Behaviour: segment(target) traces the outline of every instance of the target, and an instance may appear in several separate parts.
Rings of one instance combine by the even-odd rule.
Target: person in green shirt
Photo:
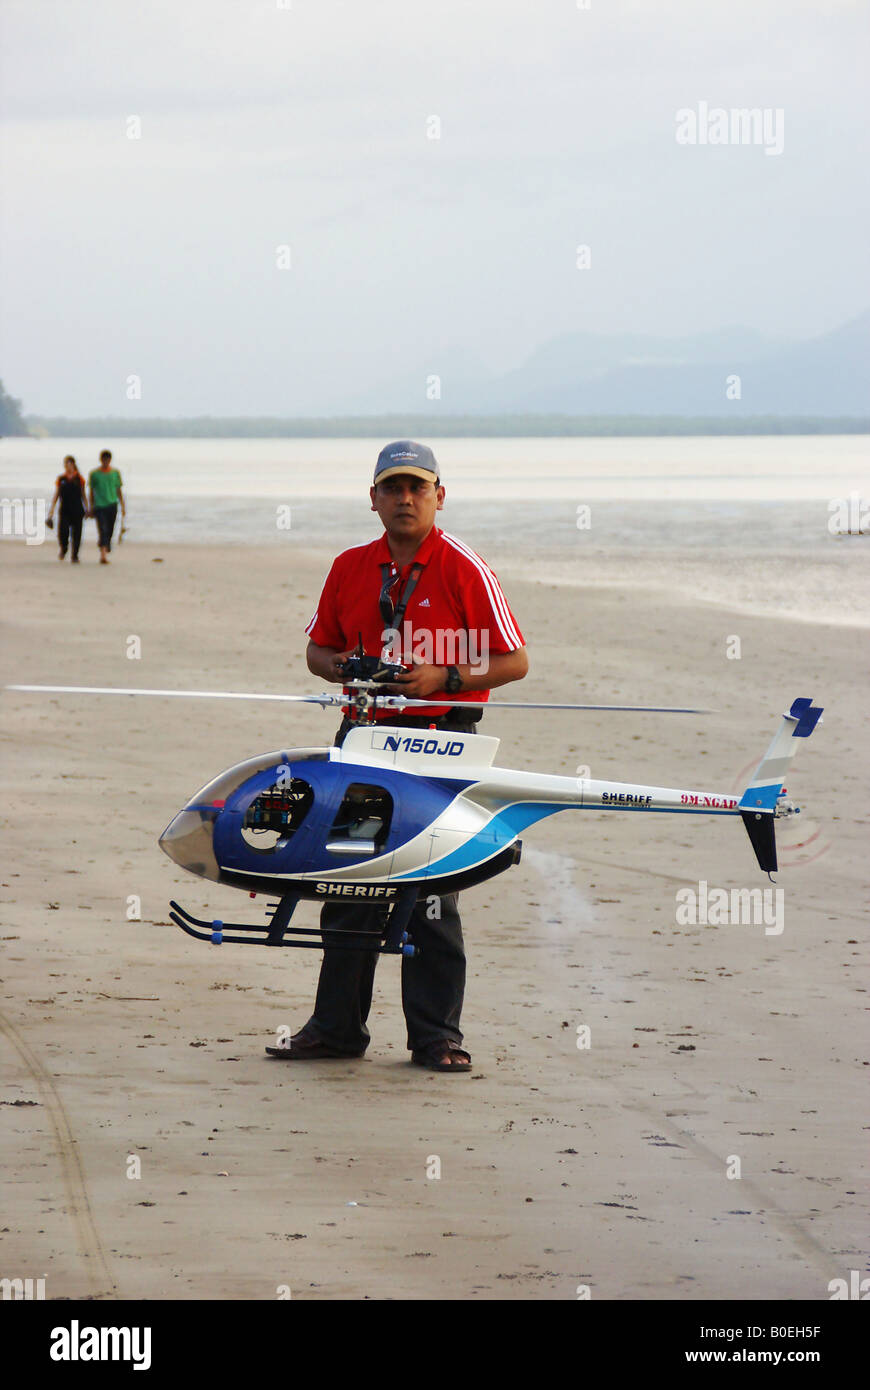
[[[100,466],[89,473],[89,485],[90,514],[96,519],[98,530],[98,541],[100,552],[100,563],[107,564],[117,513],[117,507],[120,502],[122,518],[126,518],[126,509],[122,489],[122,481],[119,471],[111,467],[112,455],[109,450],[103,450],[100,455]]]

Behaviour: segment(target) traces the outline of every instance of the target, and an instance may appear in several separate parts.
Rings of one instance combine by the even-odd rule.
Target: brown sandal
[[[411,1063],[439,1072],[466,1072],[471,1070],[471,1056],[455,1040],[445,1037],[434,1040],[423,1048],[412,1052]],[[454,1055],[461,1059],[455,1062],[447,1059]]]
[[[300,1061],[330,1059],[351,1059],[361,1057],[362,1053],[354,1053],[342,1052],[318,1040],[307,1035],[302,1030],[297,1034],[290,1037],[290,1048],[266,1046],[265,1050],[268,1055],[287,1061]]]

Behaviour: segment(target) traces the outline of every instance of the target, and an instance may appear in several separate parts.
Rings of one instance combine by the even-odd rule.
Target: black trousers
[[[62,506],[60,510],[58,533],[59,544],[62,555],[66,555],[70,540],[72,540],[72,558],[77,559],[80,546],[83,521],[83,512],[69,514]]]
[[[100,548],[110,551],[112,538],[117,514],[117,503],[102,507],[95,507],[94,512],[98,530],[98,543]]]
[[[407,1046],[413,1052],[442,1037],[461,1043],[460,1021],[466,980],[466,962],[457,895],[421,897],[415,907],[408,929],[413,943],[420,947],[420,955],[401,958],[402,1004],[407,1026]],[[356,1056],[365,1051],[371,1039],[367,1026],[378,956],[373,950],[329,950],[329,933],[381,931],[386,908],[348,904],[327,904],[322,907],[320,922],[325,944],[314,1010],[305,1027],[306,1034],[340,1051]],[[437,728],[473,733],[477,728],[460,714],[452,713],[437,722]],[[399,715],[389,722],[402,726],[426,727],[430,721]],[[340,746],[352,724],[345,718],[334,742]]]

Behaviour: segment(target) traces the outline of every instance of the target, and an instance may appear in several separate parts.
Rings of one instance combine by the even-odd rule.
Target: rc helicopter
[[[417,898],[457,893],[519,864],[524,830],[564,809],[741,817],[762,871],[777,870],[774,822],[800,810],[786,797],[785,775],[801,739],[810,737],[823,712],[808,698],[795,698],[743,795],[516,771],[495,766],[498,738],[470,732],[402,727],[375,716],[434,703],[390,693],[383,687],[403,669],[360,654],[346,662],[344,694],[284,695],[9,685],[14,690],[291,701],[343,707],[353,723],[341,746],[288,748],[261,754],[229,768],[200,789],[173,818],[158,841],[165,853],[185,870],[214,882],[279,899],[266,907],[265,924],[199,920],[173,900],[169,917],[189,936],[212,942],[323,949],[320,930],[289,925],[299,900],[364,904],[382,909],[371,914],[372,928],[333,945],[336,933],[331,933],[330,949],[368,949],[385,954],[416,954],[408,929]],[[705,711],[644,706],[565,705],[488,701],[485,708],[602,709],[652,713],[700,713]],[[469,713],[469,703],[437,699],[438,707],[460,706]]]

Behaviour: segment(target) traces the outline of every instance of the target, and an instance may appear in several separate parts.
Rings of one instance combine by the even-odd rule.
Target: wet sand
[[[584,763],[594,776],[733,792],[743,786],[792,698],[809,694],[827,709],[824,723],[800,752],[788,790],[806,809],[779,831],[785,930],[778,936],[752,925],[679,926],[674,895],[685,886],[768,887],[738,820],[567,812],[527,831],[521,865],[462,896],[470,972],[463,1021],[474,1072],[445,1078],[408,1065],[396,959],[380,961],[367,1058],[297,1066],[268,1060],[262,1051],[281,1025],[299,1026],[311,1011],[319,954],[197,944],[167,922],[171,896],[198,915],[257,918],[247,896],[186,876],[157,849],[157,836],[188,797],[217,771],[263,749],[331,743],[336,715],[311,707],[3,693],[4,846],[0,915],[0,1110],[5,1188],[0,1275],[46,1279],[46,1297],[272,1299],[288,1289],[294,1299],[572,1299],[586,1285],[595,1299],[828,1299],[828,1282],[861,1268],[863,1099],[866,1088],[866,976],[860,949],[866,892],[867,630],[746,615],[668,585],[668,556],[656,555],[653,590],[601,585],[579,565],[575,584],[540,582],[490,554],[530,644],[531,675],[503,698],[708,705],[719,712],[707,718],[602,714],[536,716],[490,711],[484,731],[502,738],[498,764],[571,774]],[[304,667],[304,632],[331,556],[326,551],[126,545],[101,569],[90,545],[79,568],[58,565],[48,547],[1,544],[4,681],[301,692],[319,689]],[[127,659],[128,637],[141,637],[141,660]],[[141,898],[141,922],[126,919],[131,896]],[[742,658],[727,659],[727,639],[737,635]]]

